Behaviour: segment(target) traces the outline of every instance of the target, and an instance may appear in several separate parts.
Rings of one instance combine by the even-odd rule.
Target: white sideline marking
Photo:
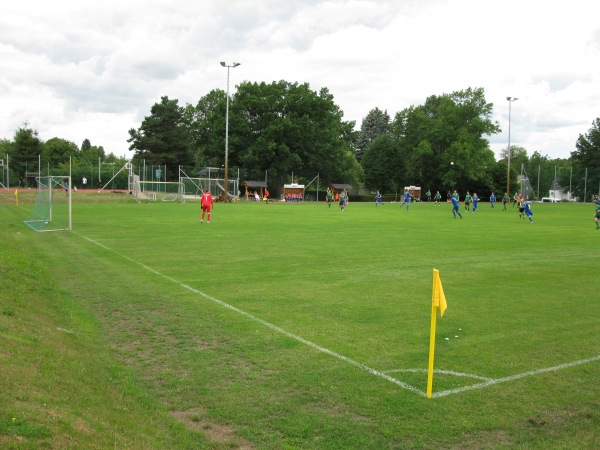
[[[600,355],[594,357],[563,364],[556,366],[540,369],[523,373],[496,379],[491,379],[485,382],[459,388],[433,393],[432,398],[442,397],[448,395],[460,393],[470,390],[479,389],[501,383],[515,380],[535,375],[559,370],[596,361],[600,361]]]
[[[153,273],[162,277],[183,288],[201,296],[219,305],[238,313],[271,329],[277,332],[300,342],[314,349],[327,354],[363,370],[373,375],[378,376],[416,394],[426,397],[426,392],[420,390],[408,384],[394,378],[382,372],[360,363],[298,336],[288,332],[283,329],[238,308],[209,295],[190,286],[180,282],[169,276],[161,273],[154,269],[127,256],[121,254],[89,238],[79,235],[80,237],[109,251]]]
[[[471,378],[488,381],[493,381],[493,379],[486,377],[480,376],[475,374],[471,374],[458,372],[447,370],[434,369],[434,374],[446,374],[455,376],[460,377],[464,377]],[[383,373],[394,373],[398,372],[413,373],[427,373],[427,369],[395,369],[383,371]]]
[[[57,330],[65,333],[71,334],[75,334],[75,332],[71,330],[59,327],[56,327]]]
[[[288,332],[279,327],[242,310],[183,283],[148,266],[118,252],[94,240],[74,232],[78,236],[143,268],[157,275],[162,277],[183,288],[201,296],[219,305],[238,313],[271,329],[306,345],[314,349],[334,357],[369,373],[382,378],[423,397],[427,396],[426,392],[394,378],[386,374],[394,372],[425,372],[425,369],[402,369],[383,371],[379,371],[298,336]],[[439,373],[448,374],[456,376],[469,377],[484,380],[484,382],[449,390],[432,393],[432,399],[482,388],[535,375],[564,369],[600,360],[600,355],[594,357],[514,375],[497,379],[493,379],[476,375],[443,370],[434,370],[434,374]]]

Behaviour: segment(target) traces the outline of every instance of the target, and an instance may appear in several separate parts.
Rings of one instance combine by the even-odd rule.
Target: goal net
[[[36,231],[63,231],[72,229],[71,188],[71,178],[68,176],[44,176],[36,178],[37,184],[37,188],[35,202],[28,219],[23,222]]]
[[[178,182],[169,182],[143,181],[139,180],[139,176],[135,175],[133,177],[133,194],[135,199],[138,203],[143,202],[156,202],[158,201],[184,203],[185,199],[184,195],[185,191],[182,183]]]
[[[219,179],[184,177],[180,176],[180,181],[183,185],[184,192],[184,196],[189,199],[199,199],[204,192],[209,192],[216,198],[223,195],[225,191],[223,185],[225,180]],[[228,181],[229,188],[228,193],[230,199],[235,199],[231,192],[237,192],[238,186],[236,178]]]
[[[4,160],[0,158],[0,187],[6,190],[8,190],[7,185],[6,187],[7,181],[6,183],[5,175],[8,176],[8,162],[6,166],[5,167]]]

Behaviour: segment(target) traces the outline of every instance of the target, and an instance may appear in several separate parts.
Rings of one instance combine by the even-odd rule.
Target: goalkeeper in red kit
[[[207,192],[204,192],[200,200],[201,207],[202,209],[201,222],[202,224],[205,216],[205,213],[207,213],[207,223],[210,223],[211,211],[212,206],[214,206],[214,203],[213,198],[210,192],[206,191]]]

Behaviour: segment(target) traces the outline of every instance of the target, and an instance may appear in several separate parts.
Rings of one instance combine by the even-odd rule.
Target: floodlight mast
[[[240,65],[240,63],[236,62],[229,64],[221,60],[220,65],[227,68],[227,92],[226,97],[226,125],[225,148],[224,173],[224,201],[227,202],[229,201],[228,184],[228,143],[229,111],[229,90],[230,68],[234,68]]]
[[[512,102],[517,101],[519,98],[509,97],[505,97],[509,103],[509,116],[508,139],[508,158],[507,181],[507,189],[506,191],[508,196],[510,196],[510,169],[511,147],[511,110]]]

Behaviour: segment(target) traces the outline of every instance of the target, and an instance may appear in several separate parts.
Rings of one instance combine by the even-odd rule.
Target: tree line
[[[390,117],[387,112],[374,107],[364,118],[358,131],[354,121],[346,121],[328,88],[313,92],[307,83],[271,82],[242,82],[230,97],[228,155],[230,177],[240,172],[245,180],[262,180],[267,172],[270,190],[275,193],[293,176],[301,182],[312,180],[318,173],[325,183],[343,183],[391,194],[403,190],[404,186],[417,185],[425,189],[444,191],[455,188],[477,192],[484,197],[493,192],[506,192],[508,148],[497,162],[487,139],[502,130],[492,119],[493,104],[486,101],[483,88],[471,88],[446,94],[429,96],[422,105],[412,105]],[[215,88],[194,104],[179,105],[178,100],[164,96],[153,106],[138,128],[129,130],[129,150],[133,152],[131,163],[166,166],[168,180],[176,180],[181,165],[190,176],[200,174],[205,167],[224,167],[226,92]],[[570,158],[553,160],[535,151],[529,157],[525,148],[511,146],[510,192],[516,192],[520,186],[519,175],[526,175],[541,187],[536,197],[543,197],[556,176],[559,183],[580,198],[595,191],[600,184],[600,119],[596,119],[587,134],[580,134]],[[106,154],[101,146],[92,146],[87,139],[78,148],[74,143],[55,137],[43,143],[27,123],[15,132],[14,141],[0,140],[1,151],[13,156],[13,167],[20,175],[27,171],[26,164],[39,154],[49,164],[72,157],[75,166],[86,167],[101,162],[123,164],[125,159]]]
[[[363,121],[356,145],[356,154],[365,172],[365,185],[383,192],[399,191],[406,185],[419,185],[431,191],[460,189],[478,193],[480,197],[486,198],[493,192],[500,195],[507,190],[507,179],[510,179],[510,193],[521,192],[530,199],[539,199],[548,195],[551,186],[558,185],[582,201],[591,200],[600,190],[600,119],[596,119],[587,133],[579,136],[575,144],[576,148],[568,159],[552,159],[535,150],[529,157],[526,148],[510,145],[510,178],[508,172],[508,147],[501,152],[500,159],[496,161],[485,137],[501,131],[498,124],[491,121],[492,104],[486,103],[482,89],[468,89],[447,95],[428,97],[424,105],[410,107],[399,112],[392,121],[387,113],[377,108],[370,111]]]
[[[117,170],[125,164],[127,158],[115,156],[112,152],[107,155],[102,146],[94,146],[88,139],[84,139],[80,146],[68,140],[57,137],[44,141],[40,138],[37,131],[31,128],[26,122],[15,131],[13,140],[0,139],[0,157],[8,155],[8,163],[10,183],[11,187],[36,187],[35,177],[39,175],[68,175],[71,169],[74,180],[80,180],[84,177],[89,180],[89,186],[97,188],[102,179],[106,182],[111,178],[112,172],[116,166]]]

